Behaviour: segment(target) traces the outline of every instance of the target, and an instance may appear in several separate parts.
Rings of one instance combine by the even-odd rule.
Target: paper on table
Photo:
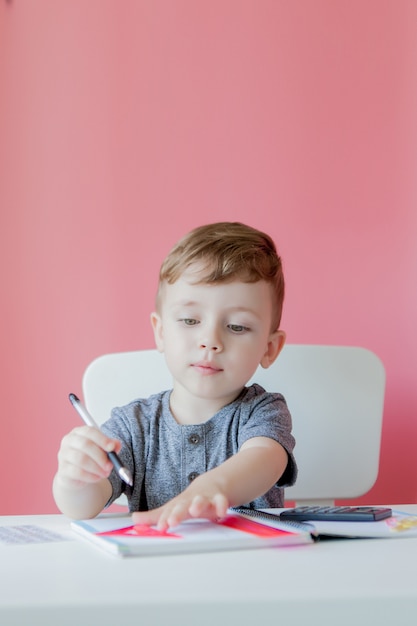
[[[52,542],[69,540],[69,538],[63,536],[53,531],[51,531],[36,525],[14,525],[10,526],[0,526],[0,543],[9,545]]]

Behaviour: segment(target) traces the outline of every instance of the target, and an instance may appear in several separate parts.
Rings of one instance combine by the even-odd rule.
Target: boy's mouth
[[[192,367],[201,373],[201,374],[206,375],[215,374],[221,371],[223,371],[222,368],[218,367],[212,363],[210,362],[205,361],[201,361],[192,364]]]

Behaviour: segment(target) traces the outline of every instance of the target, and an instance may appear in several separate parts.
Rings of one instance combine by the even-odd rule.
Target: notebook
[[[392,516],[379,521],[367,521],[363,522],[357,521],[309,521],[303,522],[306,529],[310,529],[311,533],[318,539],[329,538],[329,537],[350,539],[359,538],[396,538],[417,537],[417,516],[403,511],[393,511]],[[236,510],[243,516],[249,519],[256,519],[265,523],[280,519],[279,514],[283,509],[268,510],[266,511],[248,509],[244,507],[238,507]]]
[[[182,553],[292,546],[313,543],[313,535],[308,527],[300,523],[275,521],[266,523],[250,519],[231,510],[225,518],[217,522],[212,522],[205,519],[197,519],[187,520],[175,528],[163,532],[157,530],[155,526],[133,525],[131,516],[103,514],[93,519],[70,522],[72,529],[82,537],[101,549],[120,557],[162,555]]]

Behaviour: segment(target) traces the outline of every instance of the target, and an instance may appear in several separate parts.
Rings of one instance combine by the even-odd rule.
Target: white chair
[[[269,391],[279,391],[286,398],[293,420],[293,432],[296,439],[295,454],[299,470],[297,483],[285,492],[286,501],[300,504],[315,503],[330,504],[336,499],[351,499],[365,494],[374,484],[378,473],[385,384],[385,370],[379,358],[367,349],[351,347],[288,344],[269,370],[259,367],[250,382],[257,382]],[[86,405],[99,424],[110,416],[111,408],[171,387],[171,378],[163,356],[154,349],[104,355],[94,360],[86,369],[83,379],[83,392]]]

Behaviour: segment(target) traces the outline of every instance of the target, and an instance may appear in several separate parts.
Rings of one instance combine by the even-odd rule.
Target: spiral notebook
[[[391,517],[377,521],[331,521],[327,520],[298,522],[288,522],[286,523],[301,524],[300,528],[309,529],[315,539],[318,540],[327,538],[350,539],[378,539],[417,537],[417,516],[400,510],[394,510]],[[256,519],[265,523],[274,523],[274,520],[280,520],[280,513],[285,509],[261,510],[255,510],[244,507],[237,507],[235,511],[250,519]]]
[[[74,531],[97,547],[119,557],[162,555],[197,552],[275,547],[286,547],[313,543],[313,535],[306,525],[291,522],[285,523],[277,521],[265,523],[243,516],[231,509],[225,518],[217,522],[213,522],[203,519],[188,520],[176,527],[167,531],[159,531],[154,526],[133,525],[131,516],[125,515],[114,515],[104,514],[90,520],[72,521],[71,526]]]

